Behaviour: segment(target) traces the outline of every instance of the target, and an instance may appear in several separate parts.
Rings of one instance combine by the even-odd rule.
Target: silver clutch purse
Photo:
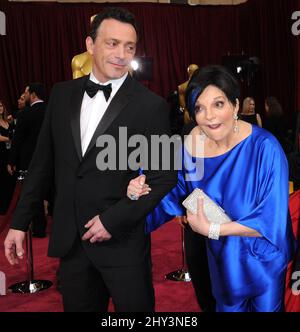
[[[227,223],[232,221],[221,207],[217,204],[208,196],[203,192],[203,190],[196,188],[182,203],[185,208],[190,212],[194,214],[197,214],[197,201],[199,197],[203,197],[203,204],[204,212],[207,218],[210,223],[215,223],[220,224]]]

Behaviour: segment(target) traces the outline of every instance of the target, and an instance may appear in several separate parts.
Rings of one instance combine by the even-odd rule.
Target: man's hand
[[[14,174],[16,170],[16,166],[12,165],[7,164],[9,165],[7,165],[7,170],[10,175],[13,175]]]
[[[85,227],[89,229],[83,236],[82,239],[83,241],[90,240],[91,243],[98,242],[106,241],[112,238],[111,234],[104,228],[104,227],[99,217],[100,216],[95,216],[93,219],[89,220]]]
[[[23,259],[24,255],[24,251],[22,246],[25,236],[26,233],[22,231],[11,229],[10,229],[7,235],[4,243],[5,251],[5,255],[8,261],[11,265],[17,264],[19,263],[18,259]]]

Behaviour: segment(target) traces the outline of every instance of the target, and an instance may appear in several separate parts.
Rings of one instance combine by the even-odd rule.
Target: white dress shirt
[[[40,103],[43,103],[44,101],[40,99],[41,100],[38,100],[34,102],[31,104],[30,105],[31,108],[34,104]]]
[[[127,77],[128,73],[127,72],[124,76],[118,79],[110,80],[105,83],[105,85],[112,84],[112,91],[110,97],[107,101],[104,96],[103,91],[98,91],[96,95],[91,99],[85,91],[82,103],[81,107],[80,120],[81,142],[82,151],[82,155],[84,155],[96,129],[104,114],[112,99],[119,89]],[[98,84],[100,84],[93,74],[92,72],[90,75],[90,80]]]

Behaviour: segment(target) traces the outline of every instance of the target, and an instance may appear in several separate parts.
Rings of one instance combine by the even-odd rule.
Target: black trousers
[[[211,283],[208,264],[206,244],[205,243],[205,237],[197,233],[193,232],[191,228],[187,225],[184,232],[185,240],[185,249],[187,266],[192,280],[193,286],[197,299],[199,305],[202,310],[208,312],[214,312],[216,307],[216,303],[212,293],[211,287]]]
[[[59,275],[60,275],[61,291],[63,298],[64,311],[69,312],[107,312],[110,297],[112,297],[116,312],[154,312],[154,290],[152,282],[151,260],[138,265],[117,267],[95,267],[88,257],[78,238],[69,254],[61,260]]]

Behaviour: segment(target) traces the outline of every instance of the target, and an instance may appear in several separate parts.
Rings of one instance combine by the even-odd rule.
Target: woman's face
[[[255,102],[251,99],[250,99],[248,104],[248,108],[249,112],[253,112],[255,108]]]
[[[239,105],[234,106],[234,105],[230,103],[223,91],[218,88],[214,86],[210,85],[201,93],[196,102],[195,107],[195,118],[197,123],[206,136],[215,141],[221,141],[228,138],[233,133],[234,121],[234,115],[237,114]]]
[[[26,104],[25,94],[22,94],[18,100],[18,109],[24,109]]]
[[[2,115],[4,112],[4,107],[2,103],[0,101],[0,114]]]

